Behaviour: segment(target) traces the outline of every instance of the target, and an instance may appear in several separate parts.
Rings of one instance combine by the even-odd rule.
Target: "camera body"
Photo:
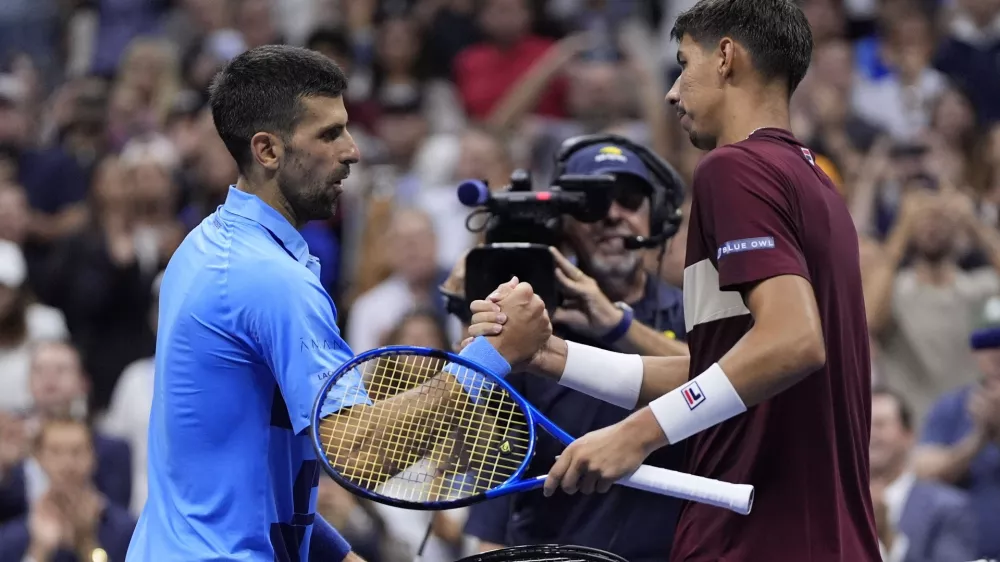
[[[608,172],[583,175],[566,173],[566,163],[572,155],[585,148],[604,143],[627,150],[639,158],[651,176],[650,209],[650,236],[625,238],[625,247],[631,250],[659,247],[677,232],[681,222],[685,187],[677,172],[665,161],[646,148],[616,134],[597,134],[574,137],[564,142],[558,153],[555,177],[548,191],[533,191],[530,174],[523,170],[514,171],[509,186],[496,193],[491,193],[484,182],[474,180],[463,182],[458,189],[459,200],[467,206],[481,208],[470,216],[466,226],[473,232],[484,232],[486,244],[470,251],[465,260],[465,298],[467,302],[484,298],[513,276],[531,284],[536,294],[540,296],[551,314],[562,302],[555,276],[555,261],[548,247],[559,247],[563,241],[563,221],[568,215],[582,222],[592,223],[602,220],[608,215],[614,197],[616,177]],[[475,216],[486,213],[487,219],[479,229],[468,225]]]
[[[564,216],[572,216],[584,222],[595,222],[604,218],[609,211],[615,178],[609,175],[583,176],[565,175],[558,177],[548,191],[532,191],[530,174],[522,169],[512,173],[510,185],[498,193],[489,194],[483,182],[466,182],[460,188],[460,199],[463,191],[470,193],[473,183],[481,194],[478,201],[482,203],[488,216],[483,228],[486,244],[470,251],[465,262],[465,295],[468,300],[482,299],[513,276],[531,284],[535,293],[541,297],[551,314],[559,304],[560,298],[554,274],[555,261],[548,247],[561,245]],[[469,196],[462,201],[469,205]]]

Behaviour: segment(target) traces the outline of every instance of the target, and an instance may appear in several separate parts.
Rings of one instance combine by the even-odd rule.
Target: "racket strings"
[[[505,390],[474,371],[453,364],[450,370],[457,376],[478,380],[480,390],[476,401],[458,393],[458,398],[441,401],[440,395],[456,396],[454,378],[439,375],[447,363],[442,358],[416,354],[373,357],[358,366],[369,400],[376,406],[404,393],[410,393],[407,400],[392,407],[367,407],[342,410],[324,419],[319,429],[321,443],[328,459],[348,481],[361,488],[389,498],[418,503],[449,501],[480,494],[507,481],[523,465],[531,436],[527,420],[520,408]],[[377,453],[357,454],[354,450],[358,443],[378,439]]]

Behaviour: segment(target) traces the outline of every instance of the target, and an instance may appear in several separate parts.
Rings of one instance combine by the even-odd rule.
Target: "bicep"
[[[805,335],[822,336],[822,326],[813,287],[807,279],[797,275],[780,275],[760,282],[747,289],[744,298],[754,320],[755,326],[761,326],[768,329],[772,327],[782,326],[784,330],[801,333]]]
[[[727,152],[699,167],[696,189],[703,188],[702,223],[708,226],[709,239],[714,246],[721,290],[739,290],[744,286],[775,276],[793,274],[809,279],[809,274],[798,233],[798,221],[795,206],[787,189],[773,170],[757,164],[744,156]]]
[[[341,337],[336,321],[332,301],[319,284],[303,283],[288,285],[280,291],[269,291],[270,298],[257,301],[251,332],[258,341],[261,353],[273,374],[288,408],[293,428],[297,433],[309,426],[314,403],[323,384],[354,356],[351,350]],[[342,376],[329,392],[324,409],[326,413],[351,405],[368,402],[359,373],[355,370]]]

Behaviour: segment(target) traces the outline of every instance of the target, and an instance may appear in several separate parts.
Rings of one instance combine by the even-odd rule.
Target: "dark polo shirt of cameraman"
[[[549,544],[571,544],[603,549],[624,557],[631,562],[661,562],[668,559],[681,502],[673,498],[644,492],[621,486],[615,486],[607,494],[573,495],[557,494],[549,498],[543,497],[541,490],[507,496],[471,506],[465,532],[484,541],[508,545]],[[621,421],[631,412],[563,387],[551,381],[515,372],[506,378],[527,400],[567,432],[577,437]],[[645,294],[639,302],[631,303],[637,321],[684,340],[685,327],[681,291],[651,276],[647,276]],[[564,446],[540,429],[538,447],[525,476],[546,474]],[[682,443],[657,450],[646,460],[647,464],[680,471],[683,455]],[[603,344],[578,335],[557,324],[553,331],[562,338],[598,347],[608,348]],[[660,326],[654,326],[658,310],[660,314]]]

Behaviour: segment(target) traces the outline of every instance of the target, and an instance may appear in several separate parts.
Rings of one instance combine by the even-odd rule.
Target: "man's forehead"
[[[303,108],[302,117],[302,121],[308,121],[317,126],[325,126],[346,123],[348,116],[342,97],[316,96],[310,96],[301,98],[301,103]]]

